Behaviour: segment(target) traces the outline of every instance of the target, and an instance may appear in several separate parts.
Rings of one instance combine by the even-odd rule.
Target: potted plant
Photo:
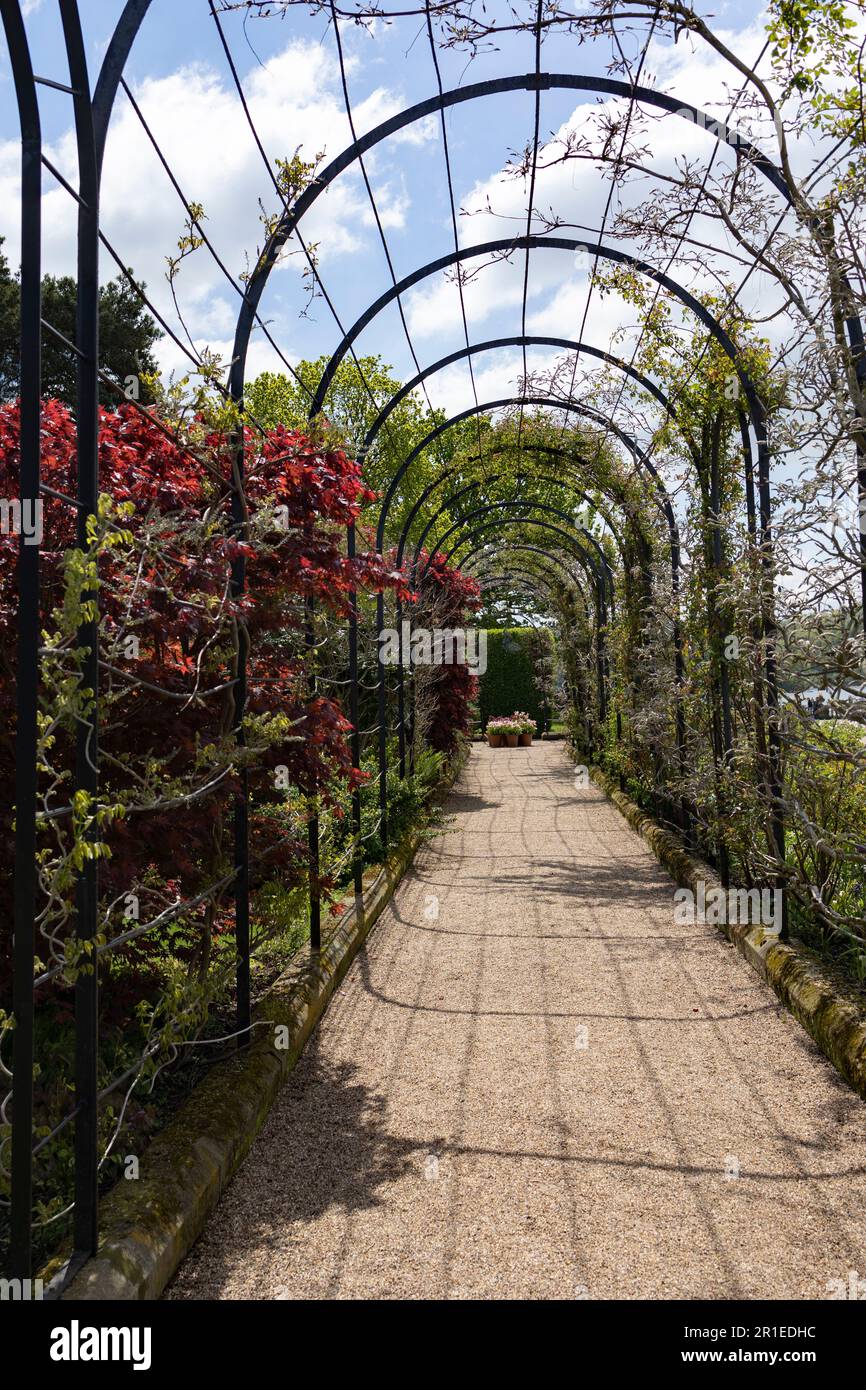
[[[536,721],[529,716],[526,712],[518,712],[514,717],[515,721],[519,723],[519,742],[520,746],[531,746],[533,737],[537,727]]]
[[[501,731],[504,738],[505,746],[512,748],[517,747],[520,730],[519,725],[513,716],[501,721]]]
[[[486,728],[488,743],[491,748],[497,748],[503,745],[504,731],[502,727],[507,721],[500,717],[488,720]]]

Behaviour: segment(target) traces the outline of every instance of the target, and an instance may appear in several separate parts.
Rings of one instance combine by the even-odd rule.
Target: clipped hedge
[[[508,715],[517,710],[525,711],[536,720],[539,734],[547,730],[551,717],[550,694],[550,674],[553,657],[553,637],[548,630],[526,627],[487,629],[487,669],[479,679],[478,707],[481,726],[485,728],[489,718]]]

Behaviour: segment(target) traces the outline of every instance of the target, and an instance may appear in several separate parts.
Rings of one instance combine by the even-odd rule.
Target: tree
[[[356,457],[381,409],[403,385],[378,355],[359,358],[360,368],[348,359],[340,363],[325,402],[324,415],[349,453]],[[402,400],[391,413],[363,463],[365,482],[381,497],[408,455],[445,418],[441,411],[431,412],[414,391]],[[305,428],[313,396],[329,360],[325,355],[315,361],[300,361],[294,378],[265,371],[246,388],[245,399],[248,412],[254,421],[268,429],[282,423],[290,428]],[[468,420],[443,433],[411,465],[389,511],[388,538],[397,537],[412,503],[426,486],[439,475],[460,448],[465,446],[477,433],[476,421]],[[379,502],[365,514],[368,523],[378,518]]]
[[[153,396],[147,378],[158,373],[158,364],[152,350],[162,334],[126,277],[119,276],[99,289],[100,368],[143,403],[151,403]],[[20,336],[20,314],[18,280],[9,273],[8,263],[0,250],[0,399],[10,401],[18,395]],[[76,354],[47,328],[42,329],[42,395],[74,406],[76,389]],[[76,281],[70,276],[56,277],[48,275],[42,279],[42,318],[68,340],[75,343]],[[114,409],[124,397],[102,380],[99,389],[100,405]]]
[[[0,237],[0,400],[12,399],[16,395],[19,370],[19,289],[15,278],[10,272],[7,260],[2,250],[3,239]]]

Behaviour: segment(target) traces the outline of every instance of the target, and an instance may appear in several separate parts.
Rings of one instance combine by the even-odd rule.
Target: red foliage
[[[478,583],[471,577],[448,565],[440,551],[430,557],[422,552],[418,569],[419,574],[430,559],[418,599],[419,610],[433,613],[437,627],[465,627],[467,616],[481,608],[481,592]],[[478,680],[464,663],[452,662],[439,668],[438,679],[434,687],[435,710],[427,736],[432,747],[447,754],[453,752],[460,734],[469,734],[471,727],[471,709],[478,692]]]
[[[201,449],[203,463],[175,444],[150,416],[129,405],[100,415],[100,491],[135,507],[131,519],[122,523],[134,534],[133,547],[100,561],[101,655],[132,634],[138,639],[138,653],[110,663],[100,674],[101,690],[110,697],[110,718],[101,732],[103,798],[128,790],[149,766],[158,768],[157,784],[143,786],[140,800],[154,809],[132,811],[104,834],[112,854],[100,870],[104,899],[124,894],[147,873],[186,898],[200,891],[231,864],[228,815],[238,774],[222,775],[210,790],[206,749],[231,735],[236,724],[230,691],[233,623],[246,630],[249,640],[247,714],[291,719],[290,737],[254,755],[247,769],[251,805],[252,881],[278,876],[290,882],[302,873],[305,837],[287,838],[285,821],[274,815],[274,767],[286,766],[288,784],[328,799],[358,775],[351,765],[345,716],[333,699],[309,693],[299,633],[305,599],[341,619],[348,612],[349,592],[390,588],[408,598],[404,583],[374,551],[346,558],[345,530],[372,496],[364,486],[358,465],[338,449],[325,448],[301,433],[277,428],[263,441],[251,432],[246,437],[245,494],[251,516],[266,504],[279,510],[265,537],[242,545],[230,532],[230,457],[223,441],[213,436]],[[0,769],[8,787],[13,784],[15,703],[13,651],[17,617],[17,537],[0,536],[0,720]],[[41,603],[44,628],[63,595],[63,554],[75,544],[76,507],[45,492]],[[76,488],[76,427],[66,405],[46,400],[42,416],[42,484],[72,498]],[[18,405],[0,406],[0,497],[18,496]],[[236,599],[228,592],[233,565],[242,556],[246,563],[246,592]],[[71,767],[74,730],[62,733],[53,757],[57,765]],[[3,812],[1,863],[11,867],[11,814]],[[170,783],[175,804],[163,805],[159,782]],[[6,923],[11,916],[5,887],[0,915]]]

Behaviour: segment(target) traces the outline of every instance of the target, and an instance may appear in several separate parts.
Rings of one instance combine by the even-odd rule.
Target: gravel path
[[[735,951],[711,928],[673,926],[673,886],[643,843],[595,786],[577,790],[561,747],[545,742],[525,751],[476,747],[451,802],[452,826],[422,851],[348,975],[275,1106],[250,1156],[166,1295],[172,1299],[385,1298],[827,1298],[829,1281],[866,1275],[866,1162],[863,1106]]]

